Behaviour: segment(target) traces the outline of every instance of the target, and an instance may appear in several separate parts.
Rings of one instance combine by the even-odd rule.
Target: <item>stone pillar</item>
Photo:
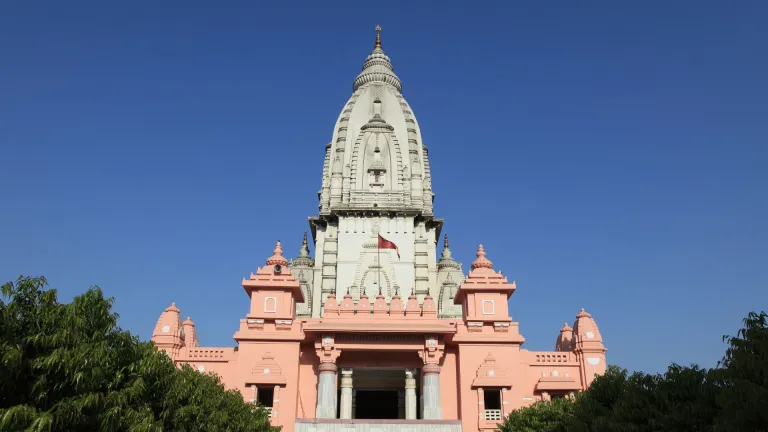
[[[337,366],[333,363],[321,363],[319,367],[318,392],[317,401],[316,418],[336,418],[336,392]]]
[[[405,390],[405,419],[412,420],[417,419],[417,408],[416,385],[416,381],[413,370],[406,369]]]
[[[353,385],[353,370],[350,368],[342,369],[341,383],[340,408],[340,419],[352,419],[352,407]]]
[[[440,366],[433,364],[428,364],[422,367],[423,381],[423,396],[422,419],[429,420],[442,419],[442,411],[440,403],[440,385],[439,381],[440,377]]]

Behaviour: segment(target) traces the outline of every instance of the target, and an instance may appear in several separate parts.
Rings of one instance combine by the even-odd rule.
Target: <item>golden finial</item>
[[[376,35],[375,48],[381,49],[381,39],[380,37],[381,27],[380,25],[376,25],[375,29],[376,31]]]

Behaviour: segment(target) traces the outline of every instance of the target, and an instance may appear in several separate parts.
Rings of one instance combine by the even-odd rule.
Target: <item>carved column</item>
[[[414,376],[414,371],[406,368],[405,375],[406,373],[405,386],[405,419],[413,420],[417,419],[417,407],[416,384],[416,380]]]
[[[352,419],[352,407],[353,385],[353,370],[350,368],[342,369],[341,385],[340,416],[341,419]]]
[[[319,372],[316,418],[336,418],[336,395],[337,367],[335,363],[321,363],[319,366]]]
[[[423,383],[423,406],[422,419],[429,420],[438,419],[442,419],[442,411],[440,403],[440,366],[433,364],[427,364],[422,367]]]
[[[336,271],[338,247],[338,238],[337,227],[329,223],[325,229],[325,234],[323,252],[321,284],[321,292],[320,305],[324,304],[329,294],[336,294]]]
[[[421,303],[424,297],[429,294],[429,274],[428,251],[428,241],[427,237],[426,226],[424,222],[420,222],[415,226],[416,239],[414,245],[415,293]]]

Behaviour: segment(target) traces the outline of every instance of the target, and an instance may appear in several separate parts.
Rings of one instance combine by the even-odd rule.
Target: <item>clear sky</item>
[[[634,370],[662,372],[670,362],[714,366],[724,352],[721,335],[736,333],[749,310],[768,309],[768,193],[768,3],[763,1],[535,2],[277,2],[186,2],[4,1],[0,8],[0,281],[22,275],[46,275],[65,301],[95,284],[115,298],[121,325],[148,340],[159,314],[173,301],[196,322],[203,346],[228,346],[249,304],[240,280],[263,263],[279,238],[291,257],[297,254],[308,216],[316,214],[324,147],[374,39],[374,25],[382,24],[383,47],[392,60],[430,150],[436,214],[444,219],[454,255],[468,270],[478,243],[483,243],[494,265],[519,284],[510,306],[530,349],[551,350],[564,320],[572,323],[581,306],[594,315],[607,345],[609,362]]]

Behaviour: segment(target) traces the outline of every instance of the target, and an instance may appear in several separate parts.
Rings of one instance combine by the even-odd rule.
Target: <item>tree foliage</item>
[[[112,312],[113,299],[104,297],[99,287],[93,287],[67,305],[58,302],[55,290],[46,290],[47,281],[43,278],[20,277],[16,282],[8,282],[1,287],[5,301],[0,300],[0,431],[237,431],[271,431],[266,413],[262,410],[244,402],[240,392],[225,390],[216,376],[199,374],[187,365],[179,370],[164,353],[157,351],[152,342],[142,342],[117,325],[118,314]]]
[[[605,375],[597,378],[588,389],[573,400],[558,400],[538,403],[511,413],[500,427],[501,432],[524,432],[535,431],[558,432],[625,432],[768,431],[768,367],[768,337],[767,314],[749,313],[736,337],[725,337],[729,346],[719,368],[703,369],[695,365],[688,367],[672,364],[664,374],[629,373],[625,370],[614,366],[609,367]]]

